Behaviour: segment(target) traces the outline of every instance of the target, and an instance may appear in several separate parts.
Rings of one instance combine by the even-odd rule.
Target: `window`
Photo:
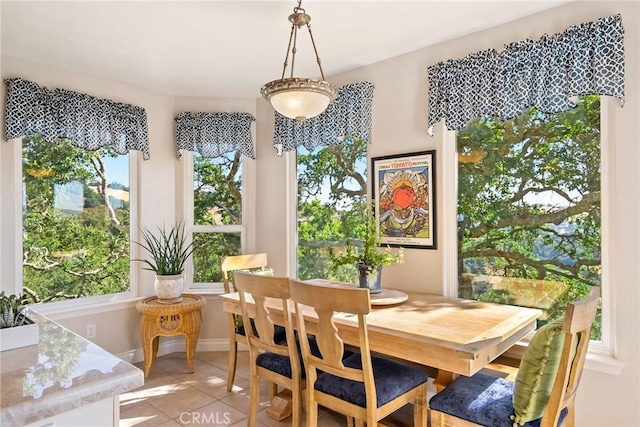
[[[48,143],[38,136],[23,139],[22,154],[23,292],[30,295],[37,302],[51,302],[124,292],[130,290],[130,222],[129,155],[118,155],[109,148],[90,151],[75,147],[67,139],[55,144]]]
[[[587,286],[600,286],[602,278],[601,239],[601,189],[600,100],[599,96],[582,96],[576,108],[560,114],[545,114],[533,108],[506,123],[490,119],[475,119],[457,134],[458,168],[458,297],[536,307],[543,309],[541,324],[562,317],[567,302],[586,295]],[[592,332],[592,340],[602,340],[601,315],[599,311]]]
[[[298,200],[297,214],[298,258],[298,267],[297,276],[302,280],[319,277],[357,283],[357,272],[354,266],[342,266],[332,272],[328,254],[330,248],[338,249],[345,245],[348,239],[361,239],[364,235],[364,222],[358,212],[363,212],[367,199],[367,142],[358,138],[348,138],[340,145],[319,147],[311,151],[299,146],[297,158]]]
[[[240,152],[236,152],[213,158],[206,158],[197,153],[193,153],[193,187],[192,191],[193,199],[193,238],[196,248],[193,255],[193,281],[196,287],[223,281],[219,267],[219,256],[242,254],[243,236],[243,168],[244,164]]]

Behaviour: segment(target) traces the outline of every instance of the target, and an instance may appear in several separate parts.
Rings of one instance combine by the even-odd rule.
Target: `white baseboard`
[[[185,337],[179,337],[161,337],[160,339],[157,356],[161,356],[177,352],[185,352]],[[229,339],[200,339],[197,344],[196,351],[205,351],[209,352],[216,351],[229,351]],[[142,362],[144,359],[142,347],[117,354],[118,357],[132,364]],[[248,348],[243,344],[238,344],[238,351],[248,351]]]

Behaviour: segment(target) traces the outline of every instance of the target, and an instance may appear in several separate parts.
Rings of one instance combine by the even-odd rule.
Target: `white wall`
[[[606,208],[611,216],[610,258],[613,282],[606,284],[612,288],[612,314],[617,341],[615,349],[616,358],[624,365],[619,376],[586,369],[577,399],[577,426],[639,426],[640,378],[640,321],[638,306],[640,299],[640,186],[639,99],[639,4],[635,2],[573,2],[554,9],[494,28],[413,52],[353,71],[328,78],[337,85],[366,80],[375,83],[373,106],[373,131],[370,156],[436,149],[438,156],[438,201],[443,200],[444,152],[445,135],[439,126],[433,139],[426,134],[427,110],[427,67],[440,61],[464,57],[468,54],[489,48],[501,50],[505,43],[561,32],[570,26],[616,13],[622,13],[625,32],[626,68],[626,103],[623,109],[616,103],[611,114],[613,140],[610,203]],[[282,267],[286,266],[287,256],[284,244],[287,228],[285,158],[277,158],[267,150],[271,145],[273,127],[269,109],[259,99],[258,147],[265,155],[259,158],[257,202],[265,215],[258,219],[258,250],[268,252],[271,261]],[[383,269],[385,283],[392,283],[397,288],[439,293],[448,285],[443,278],[444,248],[447,240],[456,237],[443,235],[442,220],[438,224],[439,250],[405,249],[405,264]],[[438,204],[438,216],[443,219],[442,203]]]
[[[576,2],[508,24],[424,49],[330,78],[336,85],[365,80],[375,83],[373,110],[373,139],[369,155],[375,156],[433,149],[438,150],[438,202],[445,198],[443,160],[445,136],[440,125],[433,139],[426,134],[427,104],[427,66],[442,60],[457,58],[491,47],[499,49],[505,43],[562,31],[571,25],[617,13],[622,13],[625,32],[627,101],[624,108],[614,108],[610,117],[614,137],[611,214],[612,220],[610,255],[615,280],[611,285],[613,292],[613,319],[617,341],[615,349],[616,358],[623,363],[621,375],[615,375],[589,370],[585,371],[578,397],[577,426],[640,426],[637,404],[640,400],[640,318],[637,307],[640,299],[640,144],[638,140],[639,94],[640,11],[638,2],[604,2]],[[268,252],[271,264],[279,275],[292,270],[287,257],[288,227],[291,187],[288,181],[287,157],[277,158],[271,144],[273,129],[273,112],[264,100],[177,98],[134,87],[48,67],[13,58],[2,57],[2,78],[19,76],[49,87],[63,87],[140,106],[147,110],[152,160],[140,162],[141,205],[140,210],[141,223],[152,227],[182,214],[177,204],[182,197],[180,178],[182,166],[175,156],[174,121],[175,112],[200,109],[207,111],[245,111],[256,115],[256,191],[254,208],[255,250]],[[443,235],[443,204],[439,202],[438,250],[405,250],[405,264],[384,267],[384,280],[394,282],[398,288],[442,293],[445,285],[443,266],[447,236]],[[87,322],[97,323],[98,344],[115,354],[139,350],[137,314],[132,304],[120,311],[114,311],[93,315],[87,313],[61,321],[81,335]],[[0,144],[0,188],[3,198],[0,213],[0,280],[3,286],[12,283],[13,272],[6,268],[6,258],[14,255],[12,243],[15,239],[6,217],[5,197],[10,190],[5,176],[10,168],[7,143]],[[216,297],[209,297],[204,312],[205,324],[200,341],[215,343],[226,336],[226,321]],[[137,280],[141,296],[153,295],[152,275],[145,271]]]

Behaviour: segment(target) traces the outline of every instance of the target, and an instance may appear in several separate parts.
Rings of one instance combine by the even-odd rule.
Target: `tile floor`
[[[249,379],[248,352],[240,352],[234,390],[226,392],[228,352],[197,352],[194,364],[195,373],[189,374],[185,353],[175,353],[159,357],[153,365],[144,386],[120,396],[120,427],[139,426],[155,426],[170,427],[210,425],[231,426],[235,427],[246,426],[249,403]],[[258,427],[291,427],[291,417],[279,422],[268,417],[265,411],[269,403],[267,384],[263,382],[260,395],[261,399],[258,415]],[[346,421],[343,415],[321,410],[318,425],[324,427],[346,426]],[[410,408],[408,408],[383,425],[389,426],[402,426],[411,421]],[[142,368],[143,364],[139,363],[135,365]]]

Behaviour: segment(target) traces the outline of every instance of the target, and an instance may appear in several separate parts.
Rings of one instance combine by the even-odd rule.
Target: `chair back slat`
[[[356,314],[368,314],[371,308],[369,292],[362,292],[362,289],[356,288],[352,285],[336,283],[323,284],[313,283],[313,287],[309,287],[308,283],[299,282],[303,286],[296,286],[296,301],[300,303],[314,308],[316,311],[323,310]],[[290,279],[294,282],[298,281]]]
[[[248,270],[267,267],[268,264],[267,253],[255,253],[257,254],[237,255],[228,256],[220,258],[220,269],[222,274],[224,291],[227,293],[231,292],[230,281],[232,272],[236,270]]]
[[[295,343],[292,325],[292,319],[288,304],[289,296],[289,280],[285,277],[266,276],[235,270],[233,274],[234,284],[238,290],[243,311],[243,320],[245,332],[250,345],[257,350],[266,351],[286,356],[290,356],[290,348],[286,345],[281,345],[274,342],[275,323],[272,314],[272,309],[282,313],[282,323],[285,328],[287,336],[287,342]],[[254,319],[254,326],[258,333],[251,326],[251,316],[247,308],[247,300],[250,296],[253,300],[255,308]],[[299,361],[297,357],[291,358],[292,370],[295,363],[299,369]]]
[[[319,331],[316,338],[317,343],[323,357],[321,363],[324,365],[342,367],[342,361],[344,354],[344,343],[338,333],[338,330],[333,320],[333,311],[318,309],[316,312],[318,316],[319,327]]]
[[[561,410],[567,407],[573,414],[576,393],[583,370],[590,339],[591,328],[595,318],[599,302],[599,289],[591,286],[589,295],[585,298],[568,304],[563,325],[563,330],[565,334],[562,357],[547,406],[541,422],[541,427],[553,427],[557,425]]]

